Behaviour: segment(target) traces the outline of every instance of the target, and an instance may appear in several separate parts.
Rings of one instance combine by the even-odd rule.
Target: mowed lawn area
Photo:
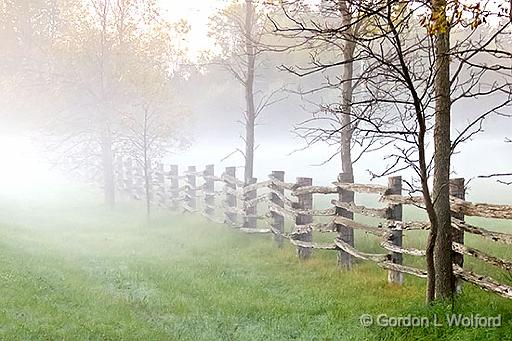
[[[386,272],[371,263],[359,262],[351,272],[336,269],[335,252],[317,251],[311,261],[299,262],[292,247],[277,249],[268,235],[247,235],[229,227],[208,222],[200,216],[174,213],[162,210],[155,212],[149,225],[141,207],[121,203],[114,211],[103,208],[93,193],[67,193],[40,198],[4,197],[0,200],[0,340],[334,340],[512,340],[512,301],[467,285],[454,308],[441,306],[426,307],[424,303],[425,281],[407,275],[403,287],[388,285]],[[395,328],[378,326],[362,327],[359,320],[361,314],[397,316],[431,316],[436,313],[442,321],[445,314],[454,312],[469,315],[495,316],[501,314],[502,326],[498,328],[438,327]]]

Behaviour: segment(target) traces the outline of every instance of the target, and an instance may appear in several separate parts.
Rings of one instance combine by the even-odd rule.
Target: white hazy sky
[[[172,20],[179,20],[183,18],[188,21],[192,28],[188,41],[188,47],[192,58],[196,58],[201,51],[212,47],[212,41],[207,37],[208,29],[207,25],[209,16],[233,0],[159,0],[162,7],[167,13],[167,17]],[[492,9],[494,11],[497,9],[499,4],[507,4],[508,0],[488,0],[485,4],[486,8]],[[318,0],[310,0],[311,3],[318,3]],[[472,3],[475,1],[467,0],[464,3]]]
[[[188,39],[189,43],[188,48],[189,48],[191,57],[196,57],[200,52],[202,50],[210,48],[213,44],[207,35],[208,31],[208,18],[216,12],[220,8],[227,4],[228,0],[159,0],[162,7],[166,12],[167,17],[171,20],[176,21],[185,18],[192,28]]]

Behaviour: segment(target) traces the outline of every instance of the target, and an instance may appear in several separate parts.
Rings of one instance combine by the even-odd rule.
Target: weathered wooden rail
[[[426,251],[403,246],[403,231],[429,230],[429,223],[422,221],[403,221],[403,205],[423,206],[423,198],[402,195],[402,177],[390,177],[388,186],[347,183],[345,174],[340,174],[337,181],[330,186],[314,186],[311,178],[298,178],[295,183],[285,182],[285,172],[273,171],[266,180],[259,182],[254,177],[248,184],[236,179],[236,167],[227,167],[220,176],[216,176],[213,164],[206,166],[204,171],[198,171],[192,165],[180,176],[176,164],[165,170],[163,165],[156,165],[152,175],[152,202],[166,208],[200,214],[215,223],[224,223],[237,228],[242,232],[250,234],[273,234],[277,247],[282,247],[285,239],[295,246],[300,259],[309,259],[314,249],[337,251],[339,265],[348,269],[353,267],[353,258],[375,262],[379,266],[388,270],[388,282],[402,284],[404,279],[403,274],[409,274],[422,278],[426,277],[426,270],[404,265],[403,255],[424,257]],[[468,224],[464,220],[465,215],[502,219],[512,219],[512,205],[499,205],[468,202],[464,200],[464,179],[453,179],[450,184],[453,225],[454,272],[460,288],[460,281],[470,282],[485,290],[512,299],[512,287],[487,276],[479,275],[464,269],[464,256],[469,256],[506,271],[512,271],[512,261],[501,259],[481,250],[464,245],[464,234],[469,233],[497,243],[512,245],[512,234],[495,232]],[[116,167],[117,183],[120,191],[136,199],[141,199],[145,192],[143,188],[142,173],[129,160]],[[360,251],[354,246],[354,230],[359,230],[377,237],[384,252],[379,254]],[[379,195],[383,207],[371,208],[353,203],[354,193],[369,193]],[[337,195],[338,199],[331,199],[332,207],[325,209],[314,209],[313,204],[313,195]],[[338,234],[331,243],[317,243],[313,241],[313,232],[334,232]],[[354,221],[354,214],[377,218],[382,221],[376,227]],[[285,217],[295,223],[289,232],[285,228]],[[258,213],[258,207],[265,203],[265,214]],[[314,222],[314,217],[323,217],[324,222]]]

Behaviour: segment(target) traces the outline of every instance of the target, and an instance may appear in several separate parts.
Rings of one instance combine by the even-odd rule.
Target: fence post
[[[194,166],[189,166],[187,172],[186,176],[187,180],[187,185],[188,183],[186,194],[187,192],[187,204],[189,209],[191,210],[195,210],[196,208],[196,167]]]
[[[235,225],[237,224],[237,214],[233,211],[237,208],[236,187],[236,183],[230,183],[229,181],[225,181],[226,203],[227,207],[225,213],[226,220],[228,224]],[[236,167],[225,167],[225,174],[235,179],[236,179]]]
[[[156,174],[158,190],[155,193],[157,197],[159,197],[160,204],[165,207],[166,199],[165,181],[164,170],[164,166],[160,161],[157,165],[157,174]]]
[[[208,217],[213,217],[215,210],[215,186],[213,177],[214,175],[214,165],[206,165],[204,173],[204,177],[205,183],[203,187],[204,188],[205,200],[204,214]]]
[[[284,232],[284,216],[275,212],[271,212],[272,220],[272,226],[275,230],[279,232],[279,234],[274,234],[274,239],[276,243],[278,248],[283,248],[283,238],[281,234],[285,233]],[[278,195],[271,193],[271,202],[277,206],[284,208],[284,201],[280,199]],[[271,177],[284,182],[284,171],[272,171]],[[270,187],[271,191],[277,192],[284,198],[284,188],[281,188],[271,183]]]
[[[456,197],[460,199],[465,200],[465,179],[463,178],[450,179],[450,195]],[[464,243],[464,231],[458,229],[452,228],[452,239],[453,241],[463,245]],[[453,257],[453,263],[463,268],[464,259],[464,255],[459,253],[454,252]],[[462,291],[462,282],[463,282],[460,278],[456,278],[455,285],[455,290],[458,294]],[[452,217],[460,220],[464,220],[464,214],[460,213],[452,213]]]
[[[354,246],[354,233],[353,228],[347,226],[339,225],[338,224],[337,229],[339,233],[339,238],[351,246]],[[352,269],[352,256],[343,250],[338,250],[338,265],[346,269]],[[343,202],[354,203],[354,192],[344,190],[338,187],[339,202]],[[354,214],[351,212],[339,207],[336,207],[336,214],[345,218],[353,220]],[[341,183],[353,183],[353,178],[350,174],[346,173],[340,173],[337,180]]]
[[[313,219],[312,215],[301,214],[296,215],[296,231],[292,234],[294,239],[307,242],[312,242],[312,232],[310,228],[306,228],[306,226],[312,223]],[[298,209],[303,210],[311,210],[313,206],[313,194],[304,194],[298,196]],[[311,257],[312,252],[312,248],[305,248],[298,246],[297,248],[297,252],[299,259],[307,259]],[[312,178],[297,177],[296,187],[298,188],[306,186],[312,186]],[[297,231],[297,226],[300,226],[306,230],[301,231]]]
[[[170,193],[171,205],[171,209],[176,210],[178,209],[179,203],[179,174],[178,165],[170,165],[170,170],[169,174],[170,180]]]
[[[402,177],[400,176],[388,177],[388,189],[389,194],[396,195],[402,195]],[[402,247],[403,245],[403,232],[401,228],[394,227],[389,231],[388,240],[389,242],[397,246]],[[395,221],[402,221],[403,208],[401,204],[393,205],[388,214],[388,219]],[[388,270],[388,283],[395,283],[401,285],[403,284],[404,277],[403,273],[392,270]],[[403,265],[403,257],[402,253],[391,252],[391,263]]]
[[[244,193],[244,210],[245,214],[244,225],[245,228],[257,228],[257,203],[250,204],[252,205],[247,207],[247,202],[253,199],[256,199],[257,195],[257,189],[255,189]],[[257,178],[250,178],[247,185],[252,185],[257,183]]]

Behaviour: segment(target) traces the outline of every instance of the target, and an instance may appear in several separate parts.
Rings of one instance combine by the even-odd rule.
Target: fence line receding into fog
[[[201,214],[212,222],[230,225],[247,234],[272,234],[277,247],[282,247],[285,240],[296,246],[298,258],[303,259],[311,258],[313,249],[330,250],[337,252],[338,265],[347,268],[352,268],[354,259],[370,261],[387,270],[389,283],[403,284],[405,273],[426,279],[426,270],[404,264],[403,255],[425,257],[425,250],[403,246],[404,231],[428,230],[430,225],[425,221],[403,221],[402,216],[404,205],[424,206],[422,197],[402,195],[402,180],[400,176],[389,177],[387,186],[372,184],[357,184],[344,182],[345,174],[339,174],[338,180],[327,186],[314,186],[312,178],[298,177],[294,183],[286,182],[284,171],[273,171],[266,180],[258,182],[254,177],[247,185],[236,177],[236,167],[226,167],[221,176],[216,176],[213,165],[206,166],[204,170],[197,171],[195,166],[190,166],[180,176],[178,165],[171,165],[168,170],[160,163],[152,173],[151,184],[152,202],[169,209]],[[464,233],[473,234],[491,242],[512,245],[512,234],[496,232],[469,224],[463,220],[465,216],[473,216],[512,220],[512,205],[483,204],[465,201],[464,178],[450,180],[453,235],[454,269],[458,288],[463,280],[512,300],[512,287],[498,282],[490,277],[477,274],[463,268],[465,256],[470,256],[512,274],[512,261],[501,259],[481,250],[464,245]],[[116,173],[118,190],[132,198],[141,199],[145,196],[143,173],[130,159],[120,163]],[[354,230],[360,230],[378,238],[382,253],[368,253],[357,249],[354,242]],[[381,204],[381,208],[370,208],[347,200],[353,192],[376,194]],[[324,209],[315,209],[313,205],[313,195],[330,195],[338,198],[330,200],[331,207]],[[313,232],[333,232],[337,235],[330,243],[313,242]],[[354,214],[376,218],[377,223],[373,225],[354,221]],[[291,228],[286,229],[286,221],[292,221]]]

